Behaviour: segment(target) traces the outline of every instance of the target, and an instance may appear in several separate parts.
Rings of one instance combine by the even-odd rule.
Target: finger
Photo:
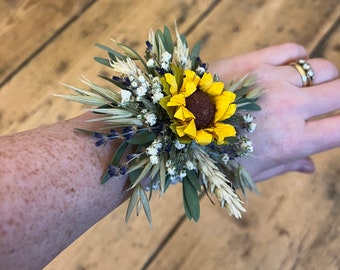
[[[305,131],[301,136],[301,141],[299,144],[299,152],[302,156],[311,155],[315,153],[326,151],[335,148],[340,147],[340,114],[337,115],[315,120],[308,121],[306,122]]]
[[[299,108],[300,111],[304,117],[304,119],[308,119],[326,114],[340,109],[340,100],[339,96],[340,86],[340,78],[332,81],[322,84],[309,87],[302,89],[304,95],[303,100]],[[340,126],[340,124],[338,121],[337,125]]]
[[[254,177],[254,181],[256,182],[263,181],[270,178],[289,172],[295,171],[305,173],[313,173],[315,170],[315,166],[313,161],[308,157],[307,157],[284,164],[278,166],[267,170],[262,172],[258,175]]]
[[[308,58],[308,54],[305,48],[300,45],[293,43],[284,43],[284,44],[268,47],[259,51],[260,52],[256,55],[258,59],[253,59],[257,62],[261,61],[271,65],[275,65],[275,66],[287,64],[298,59],[303,59]]]
[[[276,66],[283,65],[301,58],[307,58],[308,56],[307,52],[305,48],[297,44],[291,43],[286,43],[284,44],[269,47],[252,52],[250,52],[215,61],[209,65],[209,71],[214,74],[219,74],[223,78],[228,78],[231,74],[234,79],[250,72],[259,66],[266,64],[271,66],[274,65]]]
[[[317,85],[334,79],[338,77],[338,71],[335,65],[329,61],[324,59],[310,59],[306,61],[310,66],[314,74],[312,82],[312,85]],[[288,65],[281,68],[281,69],[284,74],[289,82],[296,86],[301,87],[303,86],[303,81],[302,76],[298,70],[298,69],[290,65]],[[282,70],[287,69],[284,71]]]

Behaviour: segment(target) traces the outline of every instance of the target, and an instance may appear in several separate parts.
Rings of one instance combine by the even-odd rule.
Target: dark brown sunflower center
[[[198,130],[204,128],[205,128],[210,125],[213,120],[215,113],[215,107],[213,103],[211,101],[208,95],[202,91],[198,90],[197,91],[193,93],[193,94],[186,98],[186,108],[193,113],[195,117],[195,121],[196,129]]]

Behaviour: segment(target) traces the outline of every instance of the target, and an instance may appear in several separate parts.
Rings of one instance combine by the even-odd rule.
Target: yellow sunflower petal
[[[202,91],[206,92],[211,86],[213,83],[213,75],[212,77],[211,73],[204,73],[199,83],[199,87]]]
[[[178,94],[173,96],[172,96],[169,101],[166,105],[169,107],[174,106],[185,106],[186,104],[185,100],[185,96],[182,94]]]
[[[181,121],[185,121],[189,119],[194,119],[195,117],[188,109],[183,106],[179,106],[181,107],[178,107],[174,115],[175,118]]]
[[[185,133],[186,134],[191,137],[193,138],[196,137],[196,132],[197,132],[195,123],[193,119],[192,119],[188,124],[184,131]]]
[[[182,137],[186,135],[184,131],[187,126],[187,124],[181,125],[172,124],[171,127],[172,130],[174,131],[175,128],[175,133],[180,137]]]
[[[205,130],[206,129],[201,129],[196,132],[196,136],[195,139],[198,144],[202,145],[206,145],[212,142],[213,138],[213,135]]]
[[[205,91],[205,92],[210,95],[213,96],[217,96],[221,95],[221,94],[223,91],[224,87],[224,83],[222,82],[215,82],[211,85],[212,86]]]
[[[164,75],[166,79],[166,81],[170,86],[170,94],[173,96],[177,94],[178,94],[178,87],[177,83],[176,78],[175,76],[169,73],[167,73]]]
[[[183,83],[180,92],[186,92],[186,87],[188,83],[191,84],[195,85],[193,86],[191,86],[195,88],[196,91],[197,87],[198,83],[199,85],[200,78],[201,77],[197,76],[195,72],[190,70],[186,70],[184,71],[185,75],[183,79]]]
[[[185,107],[183,107],[183,115],[186,120],[189,119],[195,119],[195,118],[194,114]]]
[[[236,131],[234,127],[232,125],[228,124],[220,123],[216,123],[213,128],[213,135],[217,142],[217,144],[223,144],[226,137],[232,137],[236,136]]]
[[[184,78],[185,80],[189,80],[193,81],[197,78],[195,77],[198,77],[194,71],[190,70],[185,70],[184,72],[185,76]]]
[[[234,102],[236,95],[233,93],[228,91],[224,91],[220,96],[215,97],[215,105],[216,111],[214,121],[215,123],[221,121],[222,121],[230,117],[235,113],[236,109],[236,105],[230,103]]]
[[[196,83],[192,81],[188,81],[188,83],[187,81],[181,90],[182,91],[183,91],[184,96],[187,97],[194,93],[197,89],[197,84],[194,84]]]

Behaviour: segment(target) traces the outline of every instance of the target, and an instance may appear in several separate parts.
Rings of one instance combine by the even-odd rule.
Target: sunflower
[[[223,82],[215,82],[211,73],[205,72],[201,78],[193,71],[189,70],[185,70],[184,75],[180,76],[178,71],[173,74],[166,73],[162,82],[164,91],[167,95],[160,100],[160,104],[167,112],[172,122],[170,126],[172,131],[178,136],[178,140],[182,143],[188,143],[193,140],[202,145],[206,145],[214,141],[218,144],[224,144],[227,137],[236,136],[236,130],[232,125],[225,123],[225,120],[232,116],[236,110],[236,104],[233,103],[235,99],[236,95],[232,92],[225,90]]]

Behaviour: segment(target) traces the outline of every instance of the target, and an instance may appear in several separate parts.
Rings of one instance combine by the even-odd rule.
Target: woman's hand
[[[337,69],[332,63],[324,59],[307,59],[315,73],[313,85],[308,87],[302,87],[302,80],[298,71],[288,63],[295,61],[308,58],[306,50],[298,45],[289,43],[268,48],[254,52],[217,61],[211,64],[209,71],[220,75],[223,81],[228,81],[248,73],[255,74],[266,92],[258,101],[263,110],[255,113],[257,128],[254,134],[249,136],[253,143],[254,151],[251,156],[244,159],[243,164],[257,182],[289,171],[297,171],[309,173],[314,171],[314,165],[309,156],[316,153],[340,146],[340,115],[332,114],[326,114],[340,109],[340,82]]]

